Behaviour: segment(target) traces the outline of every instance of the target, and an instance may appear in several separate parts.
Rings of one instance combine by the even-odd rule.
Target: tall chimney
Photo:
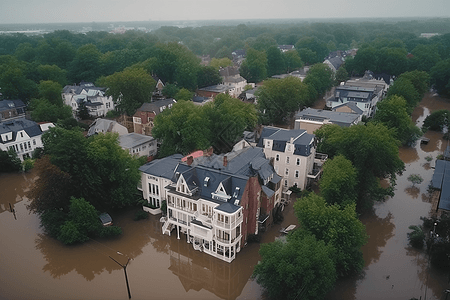
[[[227,162],[227,156],[224,156],[223,159],[223,166],[226,167],[227,167],[228,160]]]
[[[193,162],[193,156],[188,156],[187,159],[187,165],[190,166]]]

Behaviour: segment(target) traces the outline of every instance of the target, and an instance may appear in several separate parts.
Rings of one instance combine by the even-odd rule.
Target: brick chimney
[[[190,166],[193,162],[193,156],[188,156],[187,158],[187,162],[186,160],[188,166]]]
[[[228,160],[227,162],[227,156],[224,156],[223,159],[223,166],[226,167],[227,167]]]

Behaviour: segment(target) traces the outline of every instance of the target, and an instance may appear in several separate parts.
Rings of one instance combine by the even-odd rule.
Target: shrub
[[[425,160],[428,162],[432,161],[433,157],[430,155],[428,156],[427,157],[426,155]]]
[[[410,174],[412,175],[408,176],[407,180],[411,182],[413,185],[414,186],[416,185],[414,184],[419,184],[423,182],[423,178],[418,174]]]
[[[24,172],[28,172],[30,170],[34,167],[34,160],[27,158],[29,159],[25,159],[22,163],[22,169]]]
[[[444,126],[448,126],[449,122],[449,111],[444,109],[440,110],[439,110],[432,112],[429,116],[428,115],[424,121],[422,128],[424,131],[429,130],[437,131],[441,132],[443,130]]]
[[[415,248],[421,249],[423,246],[425,238],[425,235],[421,227],[413,225],[407,227],[413,231],[408,233],[407,234],[407,235],[409,242],[410,245]]]
[[[102,237],[112,237],[117,236],[122,234],[122,230],[120,227],[116,226],[109,226],[107,227],[103,227],[98,233],[99,236]]]
[[[144,219],[147,219],[148,217],[148,213],[142,210],[138,210],[135,214],[134,216],[134,220],[136,221]]]

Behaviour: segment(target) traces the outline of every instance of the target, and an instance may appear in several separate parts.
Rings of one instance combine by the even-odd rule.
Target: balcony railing
[[[224,222],[216,220],[215,219],[214,223],[216,226],[228,229],[233,228],[237,226],[241,223],[242,223],[243,217],[242,215],[236,219],[236,221],[229,223]]]

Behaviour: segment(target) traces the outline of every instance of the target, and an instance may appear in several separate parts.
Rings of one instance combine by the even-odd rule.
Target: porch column
[[[181,226],[177,225],[177,239],[180,239],[180,227]]]
[[[190,233],[190,229],[188,229],[187,232],[187,243],[189,244],[190,243],[189,239]]]

